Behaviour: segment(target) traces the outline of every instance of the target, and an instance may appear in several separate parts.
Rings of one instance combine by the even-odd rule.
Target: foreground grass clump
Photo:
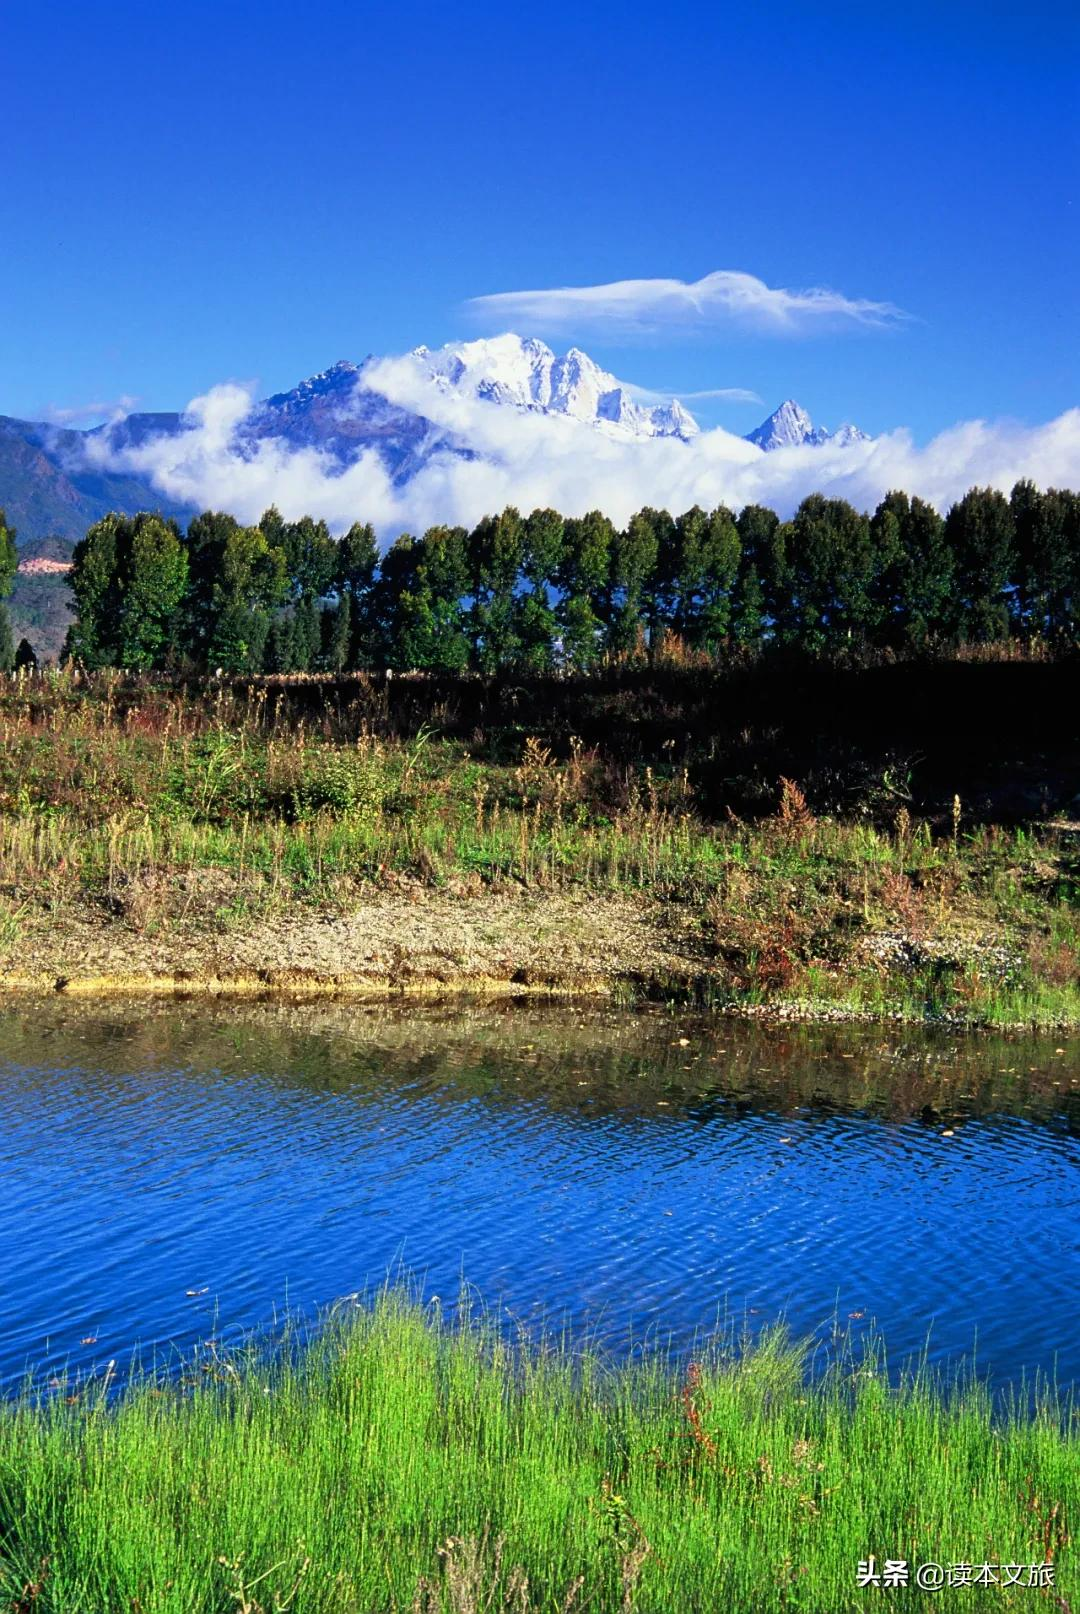
[[[332,1320],[314,1342],[226,1358],[213,1347],[178,1381],[144,1379],[111,1400],[91,1384],[6,1406],[0,1422],[0,1606],[40,1614],[159,1614],[292,1611],[309,1614],[509,1610],[671,1611],[807,1609],[836,1614],[868,1605],[855,1580],[860,1559],[1053,1565],[1056,1599],[1075,1595],[1078,1567],[1069,1534],[1080,1503],[1080,1444],[1063,1409],[1045,1400],[1032,1411],[1000,1413],[977,1385],[944,1391],[923,1376],[891,1391],[873,1362],[846,1362],[808,1381],[804,1352],[775,1333],[740,1355],[715,1347],[682,1370],[659,1355],[620,1368],[555,1350],[513,1346],[489,1328],[447,1323],[397,1294],[385,1294],[375,1305]],[[1034,1606],[1030,1589],[947,1589],[937,1594],[941,1608]]]

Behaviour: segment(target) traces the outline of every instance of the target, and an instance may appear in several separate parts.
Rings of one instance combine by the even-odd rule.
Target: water
[[[970,1355],[1001,1384],[1036,1370],[1080,1383],[1080,1039],[960,1038],[886,1029],[754,1027],[648,1012],[567,1009],[399,1010],[348,1005],[65,1004],[61,999],[0,1012],[0,1301],[0,1379],[128,1360],[134,1345],[192,1344],[265,1326],[283,1306],[308,1312],[407,1268],[427,1293],[453,1302],[464,1277],[485,1305],[532,1327],[565,1321],[621,1350],[652,1332],[684,1348],[722,1314],[754,1328],[783,1316],[797,1334],[880,1328],[894,1364],[925,1348],[937,1364]]]

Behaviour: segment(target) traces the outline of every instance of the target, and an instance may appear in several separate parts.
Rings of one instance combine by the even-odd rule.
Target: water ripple
[[[1080,1161],[1074,1096],[1055,1092],[1077,1067],[1039,1044],[1024,1046],[1025,1084],[981,1072],[973,1046],[928,1041],[921,1058],[837,1033],[824,1049],[753,1030],[690,1024],[696,1058],[673,1057],[671,1023],[646,1017],[612,1039],[580,1017],[478,1025],[402,1020],[280,1021],[253,1012],[241,1022],[187,1011],[150,1017],[39,1027],[0,1016],[5,1122],[0,1139],[0,1281],[5,1303],[0,1369],[9,1381],[29,1363],[86,1365],[154,1341],[194,1342],[220,1319],[229,1328],[263,1325],[275,1306],[313,1307],[375,1283],[403,1264],[446,1297],[465,1274],[486,1300],[522,1317],[566,1317],[619,1343],[653,1328],[686,1343],[723,1312],[756,1325],[784,1315],[795,1331],[880,1324],[895,1361],[931,1342],[930,1356],[944,1361],[979,1345],[979,1360],[1003,1377],[1055,1365],[1062,1381],[1080,1377],[1077,1292]]]

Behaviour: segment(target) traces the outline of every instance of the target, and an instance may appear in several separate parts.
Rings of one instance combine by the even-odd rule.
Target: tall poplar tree
[[[457,672],[467,668],[470,649],[463,602],[469,580],[468,535],[464,528],[440,526],[426,530],[420,543],[415,569],[407,630],[412,642],[412,665],[436,671]]]
[[[794,625],[794,642],[815,654],[866,641],[872,634],[875,612],[874,586],[875,572],[874,548],[868,518],[845,501],[812,494],[802,501],[791,524],[790,539],[785,533],[787,616]]]
[[[321,660],[326,670],[339,675],[349,666],[352,646],[352,616],[351,597],[347,591],[339,595],[336,605],[323,613],[324,642]]]
[[[615,532],[611,548],[610,577],[610,599],[607,626],[607,644],[614,652],[631,653],[645,645],[647,634],[648,591],[656,571],[659,547],[658,525],[655,511],[645,509],[634,514],[625,529]]]
[[[229,514],[205,511],[190,522],[187,535],[190,583],[184,609],[186,652],[199,667],[240,673],[256,671],[265,663],[272,618],[284,601],[288,584],[288,563],[281,543],[271,544],[261,527],[243,527]],[[275,665],[279,654],[275,651],[270,670],[292,671],[291,657],[284,657],[286,665]],[[280,529],[271,521],[271,528],[280,540]]]
[[[953,553],[955,566],[954,625],[961,638],[974,642],[986,642],[1005,637],[1009,626],[1009,588],[1014,558],[1015,525],[1008,499],[997,490],[973,488],[949,510],[945,522],[945,537]]]
[[[540,674],[550,671],[554,664],[558,623],[552,601],[564,552],[565,540],[565,524],[562,516],[552,509],[535,509],[524,521],[521,568],[522,585],[515,596],[514,631],[517,664],[525,671]]]
[[[674,607],[674,580],[676,560],[676,539],[674,519],[667,510],[645,507],[638,514],[638,519],[652,527],[655,550],[655,559],[643,588],[642,610],[645,623],[650,661],[656,658],[670,625]]]
[[[932,639],[944,637],[950,630],[954,564],[952,552],[946,539],[944,520],[931,504],[900,491],[890,491],[880,503],[871,519],[871,531],[876,552],[877,570],[875,589],[877,637],[884,643],[907,649],[919,649]]]
[[[483,518],[469,536],[468,545],[471,593],[470,630],[474,662],[481,671],[490,674],[517,659],[515,593],[524,556],[525,524],[516,508],[507,507],[500,515]]]
[[[1051,489],[1041,494],[1029,480],[1016,484],[1009,499],[1015,531],[1015,570],[1014,621],[1025,634],[1060,638],[1075,630],[1076,570],[1080,557],[1076,554],[1075,513],[1078,494]]]
[[[611,555],[615,531],[610,520],[599,511],[591,511],[582,517],[567,520],[564,531],[565,543],[558,579],[561,592],[557,613],[561,633],[562,657],[567,665],[577,671],[587,671],[595,664],[603,649],[604,610],[608,596]]]
[[[742,644],[749,646],[761,644],[765,637],[781,635],[780,619],[786,557],[782,541],[778,539],[779,517],[771,508],[755,504],[743,506],[735,521],[741,548],[740,568],[736,582],[733,606],[736,639]]]
[[[696,506],[678,518],[676,525],[675,608],[673,622],[674,631],[692,648],[715,651],[728,636],[731,626],[734,590],[741,558],[740,539],[732,513],[723,506],[709,514]]]
[[[161,666],[176,649],[176,632],[188,577],[188,556],[175,523],[144,511],[132,517],[111,514],[94,524],[75,548],[68,582],[74,596],[77,616],[68,634],[66,652],[93,667],[139,668]]]
[[[374,529],[370,524],[354,523],[339,542],[337,571],[334,583],[340,601],[348,597],[349,641],[344,665],[351,667],[373,665],[377,638],[377,629],[373,617],[373,590],[379,559],[379,552]]]

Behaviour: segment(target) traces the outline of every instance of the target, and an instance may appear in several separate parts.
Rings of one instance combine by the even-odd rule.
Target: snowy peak
[[[523,341],[511,335],[475,342],[448,345],[435,351],[423,346],[412,350],[411,357],[418,362],[423,372],[442,390],[525,408],[547,406],[551,390],[551,370],[556,361],[554,353],[542,341]]]
[[[814,440],[815,430],[810,416],[796,401],[788,399],[784,402],[758,427],[746,435],[747,440],[767,451],[784,447],[797,446]]]
[[[857,427],[846,423],[833,433],[822,427],[815,427],[808,413],[794,400],[789,399],[780,405],[761,425],[746,435],[746,440],[766,451],[782,448],[807,445],[816,447],[828,444],[844,447],[871,439]]]
[[[421,346],[410,355],[441,390],[534,412],[566,416],[594,426],[613,436],[689,438],[697,433],[696,421],[676,402],[646,408],[635,402],[629,389],[577,347],[558,357],[543,341],[506,335],[446,346],[435,351]]]
[[[282,410],[299,408],[319,398],[346,395],[356,386],[362,367],[343,359],[337,361],[326,370],[304,380],[288,392],[274,395],[264,401],[263,407]]]
[[[848,446],[861,442],[868,442],[872,440],[870,436],[855,425],[848,423],[844,423],[834,432],[829,435],[829,441],[836,446]]]
[[[657,435],[667,435],[679,437],[686,440],[698,434],[699,430],[696,419],[674,398],[669,404],[655,406],[650,412],[653,420],[657,425]]]

